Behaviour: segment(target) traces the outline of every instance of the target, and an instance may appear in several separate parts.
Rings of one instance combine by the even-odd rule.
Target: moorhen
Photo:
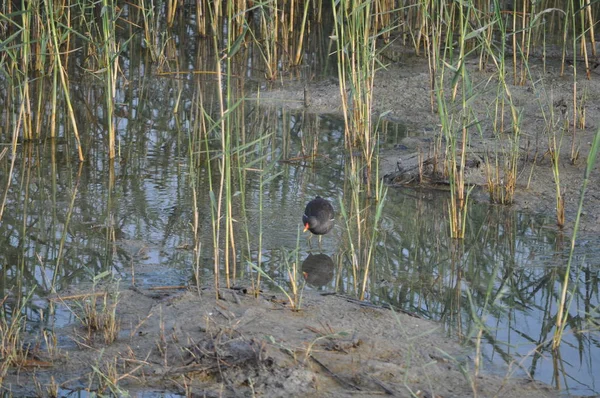
[[[328,233],[333,228],[334,218],[334,210],[331,204],[327,200],[320,197],[321,196],[315,196],[317,197],[309,202],[306,207],[302,219],[304,227],[304,233],[308,230],[315,235],[323,235]]]

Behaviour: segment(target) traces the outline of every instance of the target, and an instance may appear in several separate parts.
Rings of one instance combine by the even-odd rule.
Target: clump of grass
[[[119,303],[118,283],[113,292],[107,290],[103,292],[97,292],[96,288],[98,281],[110,275],[110,271],[107,271],[98,275],[93,278],[93,284],[92,293],[82,295],[77,297],[74,304],[78,309],[72,313],[80,320],[86,331],[86,341],[93,341],[96,336],[100,336],[104,344],[110,344],[114,342],[118,336],[120,329],[120,320],[117,314],[117,307]]]
[[[3,309],[0,313],[0,387],[9,369],[15,367],[19,368],[24,367],[52,367],[52,360],[60,355],[56,337],[53,331],[45,329],[41,331],[41,338],[45,344],[45,353],[40,350],[41,342],[37,339],[33,341],[25,340],[28,322],[26,315],[28,306],[33,295],[33,290],[25,297],[19,298],[16,303],[7,304],[8,296],[0,300],[0,305]],[[39,396],[58,396],[53,393],[58,390],[56,384],[52,378],[52,383],[46,387],[46,391]]]
[[[129,374],[120,374],[117,360],[119,359],[116,358],[102,362],[100,357],[95,365],[92,365],[93,372],[90,373],[87,391],[94,391],[102,395],[108,391],[112,396],[129,396],[128,392],[118,385],[124,378],[129,377]]]
[[[297,311],[301,309],[302,304],[302,300],[305,284],[305,280],[299,269],[300,260],[299,259],[299,249],[300,229],[298,232],[297,245],[296,249],[290,252],[284,252],[283,256],[285,269],[287,276],[287,286],[274,280],[269,274],[265,272],[262,268],[251,262],[247,264],[258,273],[261,277],[266,279],[279,289],[284,294],[288,301],[292,310]]]
[[[488,155],[485,164],[486,187],[488,192],[491,203],[495,203],[508,205],[513,203],[516,189],[517,173],[517,164],[519,157],[519,147],[511,142],[510,149],[503,148],[495,153],[493,158]]]
[[[59,386],[54,377],[55,376],[51,376],[50,384],[43,385],[37,380],[34,375],[34,380],[37,396],[42,397],[55,398],[59,397]]]
[[[99,296],[93,295],[89,296],[80,303],[80,307],[82,311],[81,320],[87,332],[89,338],[96,334],[101,334],[104,344],[110,344],[116,340],[120,327],[120,321],[116,314],[116,310],[118,302],[118,292],[111,300],[109,293],[106,292]],[[98,302],[100,298],[100,303]]]
[[[31,297],[31,293],[29,296],[20,300],[13,306],[10,315],[4,311],[0,311],[0,359],[0,385],[2,385],[2,381],[10,367],[18,366],[22,366],[26,364],[29,350],[24,343],[24,335],[26,328],[25,306]],[[4,307],[9,296],[5,296],[0,302],[0,306]]]
[[[52,358],[58,357],[61,353],[58,347],[58,343],[55,332],[51,330],[44,329],[42,332],[42,338],[44,342],[47,354]]]

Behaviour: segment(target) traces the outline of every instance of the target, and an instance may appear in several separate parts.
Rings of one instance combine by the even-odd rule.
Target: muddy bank
[[[552,136],[548,122],[553,113],[555,132],[566,120],[573,121],[573,67],[567,67],[564,75],[560,75],[559,59],[548,59],[545,65],[533,56],[530,65],[531,77],[524,86],[509,85],[512,98],[520,114],[521,128],[518,174],[513,207],[521,210],[554,215],[556,207],[556,188],[549,151],[549,140]],[[432,143],[440,133],[439,117],[432,109],[431,87],[427,60],[413,55],[398,47],[388,48],[386,69],[377,70],[374,88],[374,114],[386,114],[385,118],[408,126],[409,137],[394,149],[385,149],[381,154],[381,174],[390,176],[389,181],[402,184],[411,179],[406,173],[416,169],[419,151],[426,161],[432,153]],[[468,161],[478,164],[467,171],[467,182],[478,187],[473,197],[486,202],[489,198],[486,188],[486,167],[494,170],[497,157],[501,165],[503,161],[503,147],[513,133],[505,129],[505,137],[494,137],[493,132],[495,98],[498,94],[497,72],[490,66],[480,72],[475,61],[467,64],[475,93],[472,99],[474,113],[481,126],[481,132],[472,129],[467,147]],[[583,69],[578,72],[578,102],[585,110],[585,128],[576,130],[574,138],[571,132],[562,136],[561,152],[559,165],[560,185],[565,200],[566,216],[565,231],[571,231],[575,218],[586,159],[594,135],[600,123],[600,71],[594,70],[589,81]],[[306,108],[308,112],[341,114],[340,93],[335,77],[313,83],[307,85],[308,100]],[[305,107],[304,82],[285,82],[260,93],[260,102],[266,105],[274,103],[300,109]],[[595,211],[600,205],[600,187],[593,183],[588,186],[580,229],[584,232],[600,232],[600,215]],[[571,150],[573,139],[578,158],[575,162],[571,162]],[[591,181],[598,181],[597,167],[592,174]],[[505,124],[510,127],[510,117],[505,117]],[[512,76],[508,75],[505,81],[512,82]]]
[[[54,332],[72,343],[53,358],[44,358],[43,352],[38,352],[38,359],[50,363],[48,367],[11,370],[2,386],[16,396],[31,395],[53,384],[60,387],[60,395],[88,388],[118,395],[127,390],[133,396],[142,391],[170,391],[192,396],[218,397],[249,396],[287,397],[292,396],[338,397],[347,396],[377,396],[464,397],[468,396],[537,397],[559,396],[556,392],[537,382],[511,377],[511,372],[503,376],[475,373],[469,351],[445,335],[441,324],[335,295],[323,295],[309,291],[305,293],[302,310],[293,312],[281,296],[264,294],[256,298],[242,290],[221,290],[221,299],[216,301],[214,289],[204,288],[200,297],[197,292],[168,290],[145,291],[126,289],[119,293],[117,312],[121,327],[119,338],[108,347],[95,339],[82,339],[83,329],[76,323]]]

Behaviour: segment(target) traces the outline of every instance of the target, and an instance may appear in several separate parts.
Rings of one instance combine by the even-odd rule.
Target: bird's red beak
[[[304,232],[306,232],[309,228],[309,224],[307,223],[304,225],[305,227],[303,231]]]

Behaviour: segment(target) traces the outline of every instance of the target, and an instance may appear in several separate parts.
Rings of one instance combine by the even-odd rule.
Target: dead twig
[[[311,354],[309,354],[308,357],[321,367],[327,374],[333,378],[341,385],[346,388],[350,388],[358,391],[362,391],[362,389],[354,384],[345,380],[345,379],[331,370],[323,363],[316,358]]]
[[[380,387],[387,394],[395,397],[400,396],[396,391],[392,389],[384,383],[374,377],[367,374],[363,374],[363,376],[367,378]]]
[[[108,294],[107,292],[95,292],[93,293],[87,293],[68,296],[47,297],[49,301],[57,301],[74,300],[83,299],[91,297],[95,297],[104,296]]]
[[[359,300],[348,296],[342,295],[335,293],[326,293],[325,295],[334,295],[344,299],[349,302],[365,307],[380,309],[384,309],[391,310],[405,314],[415,318],[421,319],[422,317],[417,314],[413,313],[386,303],[380,305],[371,303],[366,301]]]

